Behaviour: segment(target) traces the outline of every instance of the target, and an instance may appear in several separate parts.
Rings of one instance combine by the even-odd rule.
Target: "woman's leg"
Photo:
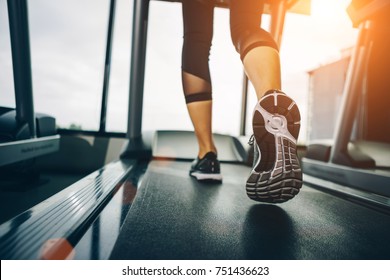
[[[211,151],[217,154],[217,151],[212,136],[212,88],[208,62],[213,32],[213,13],[214,7],[212,1],[184,0],[182,4],[183,10],[184,38],[182,56],[182,80],[184,93],[188,111],[194,127],[199,146],[198,157],[203,158],[205,154]]]
[[[198,157],[203,158],[209,151],[213,152],[217,155],[217,150],[214,143],[212,135],[212,101],[198,101],[200,102],[195,102],[187,104],[187,108],[193,125],[199,148],[198,153]]]
[[[258,100],[260,100],[267,91],[271,89],[277,89],[281,90],[281,84],[280,63],[279,54],[277,50],[271,47],[265,46],[261,47],[256,47],[249,51],[243,59],[243,63],[246,74],[254,87]]]
[[[182,75],[183,89],[188,111],[193,124],[199,147],[198,156],[191,165],[190,174],[198,180],[212,180],[221,181],[220,166],[217,156],[217,152],[212,135],[212,88],[208,62],[213,32],[213,15],[214,5],[212,0],[182,0],[183,10],[184,36],[182,59]]]
[[[230,0],[230,15],[232,40],[241,57],[247,75],[254,87],[259,100],[255,107],[253,115],[254,149],[255,153],[254,158],[253,168],[247,181],[246,188],[248,196],[252,199],[263,202],[278,203],[284,202],[292,198],[298,193],[302,183],[302,173],[297,155],[296,145],[300,126],[300,116],[298,108],[294,101],[281,91],[281,79],[278,47],[269,33],[260,28],[260,23],[263,3],[259,0]]]
[[[281,89],[281,83],[280,62],[278,48],[276,43],[267,31],[260,28],[261,22],[261,16],[263,9],[264,1],[260,0],[230,0],[230,19],[232,40],[242,60],[246,74],[254,87],[259,100],[263,96],[265,92],[271,89]]]

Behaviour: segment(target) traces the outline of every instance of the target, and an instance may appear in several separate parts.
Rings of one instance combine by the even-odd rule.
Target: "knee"
[[[235,45],[236,50],[240,55],[241,60],[243,60],[245,56],[248,52],[254,48],[258,47],[265,46],[271,47],[279,51],[277,44],[270,34],[266,31],[260,27],[256,28],[245,26],[241,24],[231,25],[231,37],[234,47]]]
[[[208,66],[212,37],[208,34],[203,33],[199,32],[192,32],[184,34],[184,39],[182,55],[182,69],[187,72],[199,77],[209,82],[211,82]]]

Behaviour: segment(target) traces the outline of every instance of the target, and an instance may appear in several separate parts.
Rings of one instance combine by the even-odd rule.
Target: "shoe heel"
[[[259,159],[255,164],[247,181],[246,188],[247,194],[251,199],[262,202],[279,203],[289,200],[299,193],[302,183],[302,173],[297,155],[297,149],[296,145],[300,127],[300,117],[299,110],[295,102],[289,97],[283,93],[275,91],[263,97],[256,106],[253,116],[254,146],[260,154]]]

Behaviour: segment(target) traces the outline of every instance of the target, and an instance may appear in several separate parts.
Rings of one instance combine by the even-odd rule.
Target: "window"
[[[10,36],[8,18],[7,5],[6,0],[0,0],[0,106],[7,107],[15,107],[14,87],[13,80],[12,55],[11,50]]]
[[[306,144],[308,129],[308,118],[317,117],[315,112],[308,117],[309,76],[308,72],[323,64],[340,59],[343,57],[343,50],[354,45],[357,37],[357,30],[352,28],[352,24],[346,12],[346,8],[350,1],[346,0],[330,0],[326,1],[318,0],[312,0],[312,11],[311,16],[288,13],[286,16],[284,29],[280,52],[282,76],[282,89],[296,101],[299,107],[301,115],[301,128],[298,143]],[[250,88],[248,99],[247,123],[246,130],[249,135],[252,130],[251,123],[252,113],[256,100],[252,86]],[[264,14],[263,19],[264,24],[269,16]],[[330,108],[328,114],[334,111],[334,108]]]
[[[149,22],[148,45],[146,62],[144,108],[143,113],[143,130],[162,130],[166,129],[179,130],[192,130],[191,122],[187,112],[181,82],[181,54],[183,33],[182,28],[182,17],[181,4],[156,1],[152,1],[150,7]],[[210,64],[213,87],[214,106],[213,111],[213,128],[214,132],[237,135],[239,131],[241,92],[243,71],[239,57],[235,51],[230,38],[228,9],[215,9],[213,45],[211,51]]]
[[[109,5],[109,0],[86,0],[82,1],[74,0],[58,1],[42,0],[28,1],[29,7],[30,37],[31,47],[33,82],[35,110],[52,115],[56,118],[58,126],[62,128],[76,128],[86,130],[97,130],[99,125],[104,64],[105,45],[107,29]]]
[[[107,116],[106,131],[115,132],[127,132],[127,127],[128,108],[129,90],[130,64],[132,26],[133,6],[133,1],[121,0],[117,0],[116,7],[115,20],[112,47],[111,72],[110,77],[108,101]]]
[[[109,6],[110,0],[70,0],[64,1],[36,0],[29,2],[30,35],[32,60],[34,99],[36,111],[53,115],[57,120],[57,124],[63,128],[77,128],[85,130],[98,130],[99,127]],[[312,16],[287,14],[281,51],[283,90],[295,99],[301,109],[302,127],[299,141],[304,144],[306,137],[308,96],[309,86],[308,71],[316,68],[321,64],[340,55],[340,50],[352,46],[356,39],[356,33],[345,11],[349,1],[330,0],[328,1],[312,0]],[[181,4],[162,1],[150,1],[150,7],[143,110],[143,130],[171,129],[192,130],[192,125],[186,109],[181,82],[182,19]],[[239,135],[243,70],[239,56],[234,49],[230,37],[228,9],[215,8],[214,35],[210,61],[213,89],[214,106],[213,111],[213,132],[235,135]],[[130,65],[130,50],[132,14],[133,1],[117,0],[107,117],[107,131],[126,132],[127,124]],[[0,105],[15,107],[13,91],[12,65],[6,0],[0,0],[0,93]],[[251,86],[248,98],[246,134],[251,134],[251,117],[256,98]],[[263,21],[266,26],[269,16],[264,15]]]

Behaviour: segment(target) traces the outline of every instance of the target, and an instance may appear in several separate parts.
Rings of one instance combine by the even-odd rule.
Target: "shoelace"
[[[252,146],[254,143],[255,137],[254,139],[254,135],[253,133],[248,141],[248,144]]]

